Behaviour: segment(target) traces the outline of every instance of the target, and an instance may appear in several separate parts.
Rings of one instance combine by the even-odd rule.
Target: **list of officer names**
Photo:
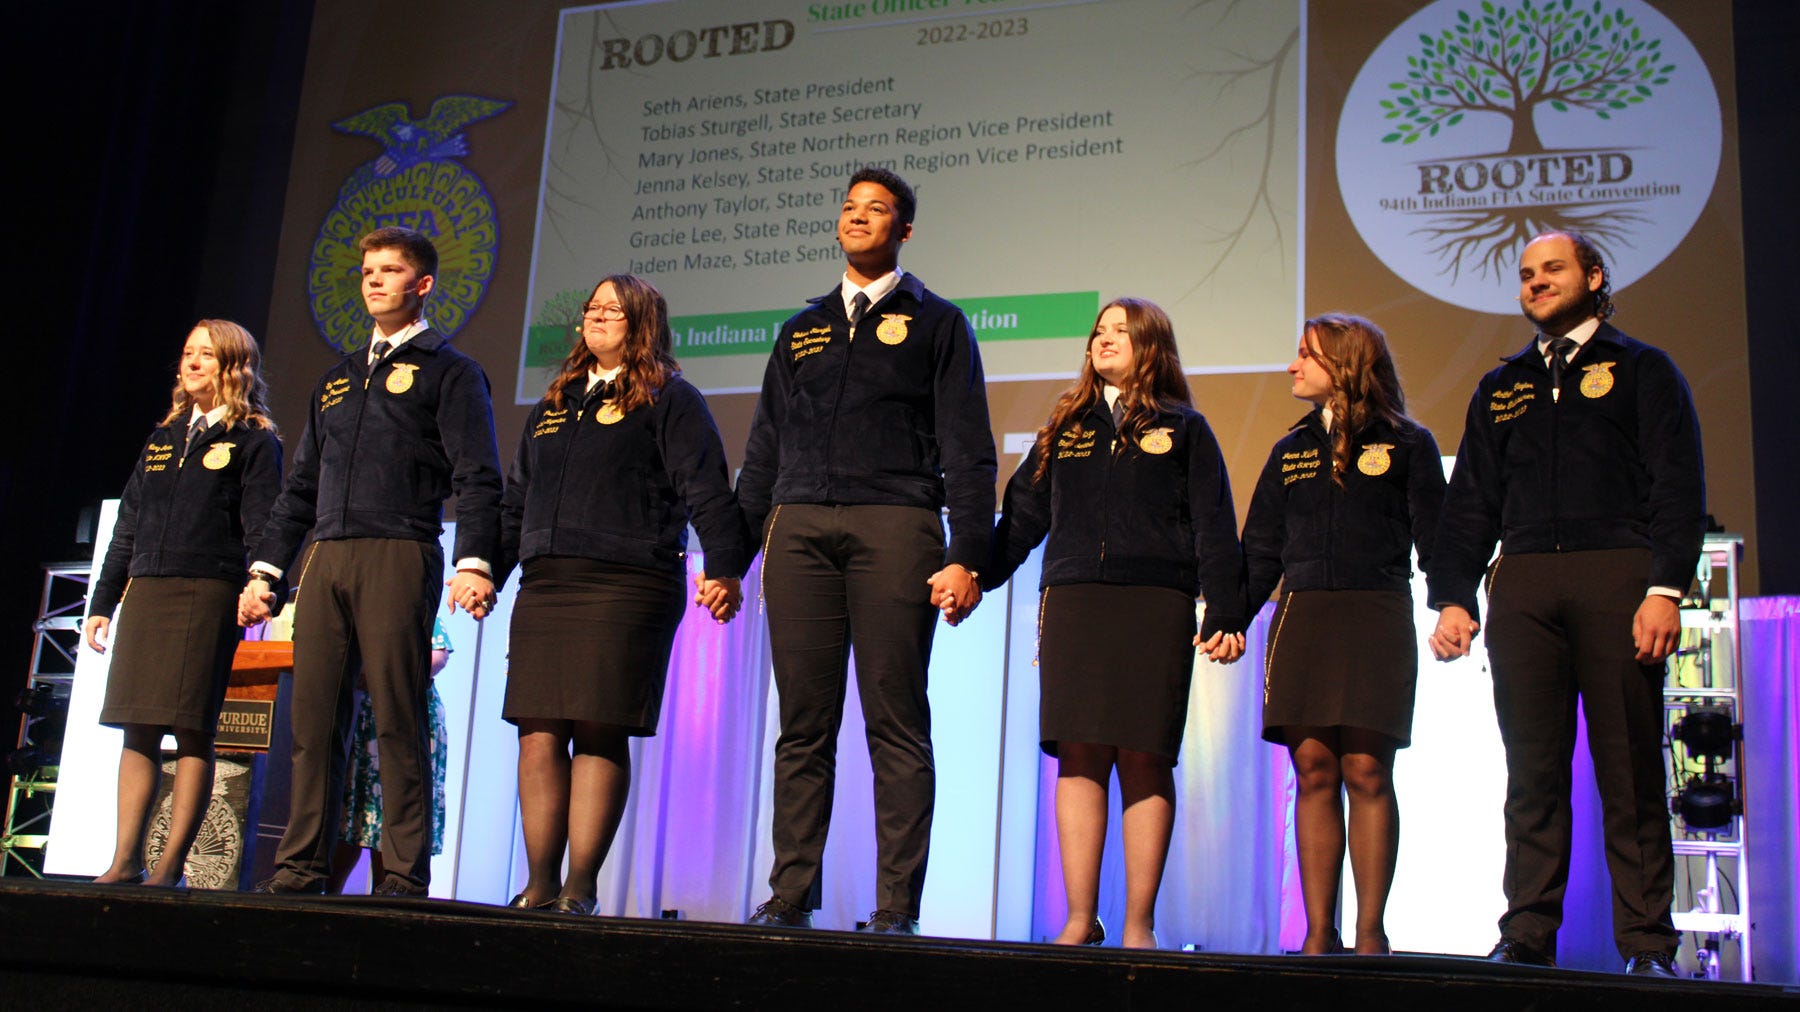
[[[889,168],[919,187],[936,175],[972,169],[1039,169],[1051,163],[1122,156],[1125,144],[1110,108],[1024,109],[1004,115],[961,115],[906,96],[919,92],[889,75],[648,98],[638,110],[628,270],[644,275],[839,260],[834,224],[846,179],[864,164]]]

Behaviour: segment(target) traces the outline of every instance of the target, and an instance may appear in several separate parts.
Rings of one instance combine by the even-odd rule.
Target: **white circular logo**
[[[1349,216],[1369,248],[1402,279],[1431,296],[1478,312],[1518,313],[1516,267],[1524,243],[1538,232],[1561,229],[1583,232],[1605,252],[1616,291],[1653,269],[1685,238],[1711,193],[1721,155],[1721,121],[1716,91],[1698,53],[1672,22],[1641,0],[1517,0],[1438,0],[1405,21],[1375,49],[1349,90],[1338,128],[1336,157],[1340,188]]]

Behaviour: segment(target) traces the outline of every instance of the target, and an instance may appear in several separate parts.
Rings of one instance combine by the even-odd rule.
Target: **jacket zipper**
[[[757,602],[759,614],[764,612],[764,598],[763,589],[766,582],[766,571],[769,559],[768,554],[768,547],[772,540],[772,533],[779,516],[781,506],[776,504],[767,524],[762,549],[763,564],[759,572]]]
[[[357,458],[354,451],[360,442],[360,430],[368,400],[367,393],[375,366],[371,366],[369,374],[365,379],[363,386],[365,394],[359,401],[353,428],[350,458],[352,469]],[[353,480],[353,473],[345,473],[342,503],[342,514],[347,515]]]

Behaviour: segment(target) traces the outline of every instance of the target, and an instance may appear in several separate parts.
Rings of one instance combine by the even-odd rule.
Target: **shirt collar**
[[[601,369],[597,367],[590,368],[587,373],[587,389],[590,391],[599,384],[615,379],[623,369],[623,365],[608,369]]]
[[[211,410],[203,413],[195,404],[190,415],[190,428],[195,420],[204,418],[207,428],[217,424],[226,412],[227,406],[223,402]]]
[[[1564,336],[1575,342],[1578,351],[1598,330],[1602,321],[1597,317],[1591,317],[1574,328]],[[1548,357],[1548,349],[1552,338],[1540,332],[1537,337],[1537,345],[1540,355]]]
[[[843,276],[840,292],[846,316],[850,315],[855,295],[860,292],[868,296],[870,308],[877,304],[897,287],[904,275],[903,269],[897,267],[894,271],[877,279],[865,287],[860,288],[853,284],[847,273]]]
[[[369,364],[373,364],[373,348],[376,341],[386,340],[390,345],[389,354],[420,333],[433,328],[428,319],[421,315],[418,319],[394,334],[384,338],[377,327],[372,332],[368,352],[364,358]]]

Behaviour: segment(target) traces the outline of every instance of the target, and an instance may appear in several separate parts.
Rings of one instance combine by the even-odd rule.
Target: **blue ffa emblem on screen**
[[[469,152],[462,127],[508,109],[513,103],[465,95],[438,97],[425,119],[413,120],[405,102],[384,103],[332,124],[334,130],[373,138],[383,147],[380,156],[355,168],[343,184],[315,239],[309,264],[308,289],[311,312],[321,338],[343,354],[365,347],[374,324],[361,299],[359,239],[376,228],[397,225],[416,229],[432,240],[439,252],[439,265],[426,313],[437,332],[452,339],[475,312],[494,273],[499,231],[494,204],[482,181],[456,160]]]

